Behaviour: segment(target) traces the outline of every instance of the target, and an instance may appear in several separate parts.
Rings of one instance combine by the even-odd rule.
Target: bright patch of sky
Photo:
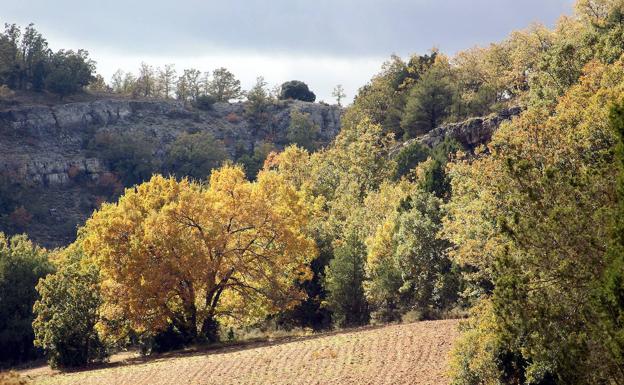
[[[317,95],[317,100],[332,101],[331,92],[335,84],[343,84],[349,99],[376,73],[392,53],[406,57],[414,53],[426,53],[432,46],[450,54],[470,47],[504,39],[511,31],[524,28],[535,22],[552,26],[561,15],[571,13],[573,0],[286,0],[122,0],[21,0],[0,0],[0,21],[25,25],[31,21],[47,37],[52,48],[87,49],[97,64],[98,71],[108,81],[117,69],[136,72],[142,60],[156,67],[172,62],[178,71],[192,67],[206,72],[222,66],[229,69],[242,81],[244,89],[251,87],[260,74],[272,85],[295,79],[305,81]]]

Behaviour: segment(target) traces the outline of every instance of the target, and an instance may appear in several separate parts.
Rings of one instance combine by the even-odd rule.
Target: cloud
[[[33,21],[55,48],[86,48],[99,63],[98,70],[109,77],[116,67],[136,68],[141,60],[156,64],[176,62],[179,69],[189,66],[206,69],[224,66],[230,68],[248,84],[260,73],[270,81],[280,82],[294,78],[308,79],[321,98],[329,99],[332,84],[343,82],[351,94],[377,71],[384,59],[394,53],[404,56],[414,53],[423,53],[435,46],[448,54],[472,46],[502,39],[512,30],[524,28],[534,21],[552,25],[562,13],[570,13],[572,0],[256,0],[90,0],[22,0],[3,3],[2,21],[23,24]]]
[[[54,30],[64,38],[78,40],[92,46],[102,46],[128,53],[149,54],[157,50],[179,54],[208,53],[213,51],[234,50],[281,53],[324,54],[336,56],[364,56],[387,55],[391,53],[406,54],[427,49],[434,45],[448,52],[472,45],[502,38],[511,30],[523,27],[534,21],[552,23],[561,13],[570,9],[571,0],[314,0],[221,0],[217,1],[183,0],[176,1],[140,0],[92,0],[24,0],[3,5],[3,18],[24,22],[33,21],[49,30]]]

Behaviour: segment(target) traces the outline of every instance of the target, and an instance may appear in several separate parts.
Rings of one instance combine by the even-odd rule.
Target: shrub
[[[38,280],[52,271],[52,267],[47,260],[47,251],[36,246],[23,235],[8,238],[0,232],[0,361],[8,363],[15,363],[34,358],[39,354],[33,345],[34,333],[31,325],[33,318],[32,307],[37,297],[35,286]]]
[[[232,112],[225,117],[225,118],[229,123],[236,124],[240,122],[240,117],[236,114]]]
[[[311,119],[309,114],[300,112],[298,109],[292,109],[290,116],[290,123],[287,132],[287,138],[289,142],[304,148],[309,151],[313,151],[317,148],[317,144],[316,140],[319,132],[319,127]]]
[[[9,216],[11,224],[13,228],[16,232],[21,232],[25,230],[32,220],[33,216],[24,206],[20,206],[13,211]]]
[[[280,91],[279,99],[284,100],[288,99],[292,99],[304,101],[309,102],[313,102],[316,100],[316,96],[313,92],[309,90],[308,85],[303,82],[296,80],[292,80],[282,84]]]
[[[202,95],[197,97],[197,98],[194,102],[194,106],[199,109],[207,111],[212,109],[213,106],[216,101],[215,97],[211,95]]]
[[[50,365],[55,368],[65,368],[83,366],[89,363],[105,360],[108,355],[106,347],[99,337],[95,327],[99,319],[98,311],[101,301],[98,278],[100,273],[94,265],[85,263],[79,246],[73,244],[60,254],[57,272],[40,281],[36,288],[41,298],[34,305],[33,310],[36,316],[33,326],[35,334],[35,345],[41,347],[45,350]]]
[[[191,177],[198,180],[204,179],[209,176],[212,170],[220,165],[227,156],[225,152],[223,143],[215,139],[213,135],[207,132],[201,132],[193,134],[181,134],[170,147],[164,162],[164,170],[179,177]]]
[[[110,169],[117,175],[118,175],[126,186],[140,183],[149,178],[159,167],[153,155],[156,151],[156,144],[154,139],[140,132],[115,134],[117,133],[99,132],[88,146],[92,155],[104,160]]]
[[[0,100],[5,99],[10,99],[15,93],[10,88],[5,85],[0,85]]]

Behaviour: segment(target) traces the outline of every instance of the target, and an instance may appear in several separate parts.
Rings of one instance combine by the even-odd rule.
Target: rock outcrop
[[[216,103],[211,111],[189,110],[180,102],[122,100],[108,99],[87,103],[75,103],[56,106],[28,106],[0,112],[0,173],[15,175],[28,181],[45,184],[63,184],[69,181],[68,170],[76,168],[94,178],[107,170],[99,159],[88,156],[83,145],[99,131],[138,132],[154,137],[163,145],[171,142],[182,132],[208,131],[226,144],[226,151],[233,155],[236,146],[241,146],[250,152],[258,142],[267,140],[279,146],[286,144],[286,134],[290,121],[290,112],[294,107],[309,115],[319,127],[319,141],[328,144],[339,131],[341,111],[339,107],[294,101],[281,102],[270,107],[268,113],[271,123],[271,132],[264,131],[245,118],[244,103]]]
[[[505,121],[509,120],[523,112],[521,107],[513,107],[489,116],[472,118],[462,122],[442,125],[438,127],[426,134],[416,138],[411,139],[405,142],[393,149],[392,154],[398,154],[402,148],[407,147],[413,143],[418,142],[432,148],[443,141],[448,138],[455,140],[468,150],[472,150],[480,145],[485,144],[489,142],[493,134],[500,126]]]
[[[37,192],[22,201],[37,201],[35,213],[27,231],[34,240],[46,246],[57,246],[70,242],[75,234],[75,227],[83,222],[93,209],[94,191],[89,182],[98,180],[108,170],[106,162],[88,149],[87,143],[99,133],[135,133],[154,138],[161,152],[182,133],[206,131],[211,133],[224,144],[226,152],[233,157],[237,151],[252,151],[258,143],[267,141],[281,147],[287,144],[286,136],[292,109],[296,108],[309,115],[319,128],[319,141],[325,144],[330,142],[340,131],[341,107],[295,101],[281,101],[270,106],[266,114],[269,124],[259,125],[246,118],[245,103],[216,103],[209,112],[188,108],[178,101],[103,99],[98,101],[65,104],[54,106],[18,106],[0,110],[0,176],[23,182]],[[80,173],[81,179],[78,183],[72,176]],[[6,231],[0,216],[0,231]]]

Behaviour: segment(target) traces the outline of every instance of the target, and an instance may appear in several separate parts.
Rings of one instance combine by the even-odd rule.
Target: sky
[[[562,14],[571,14],[574,0],[221,0],[20,0],[0,0],[0,22],[25,25],[32,21],[48,40],[52,49],[87,49],[97,64],[97,70],[108,81],[117,69],[136,72],[142,61],[157,67],[172,62],[180,74],[184,68],[196,68],[206,72],[225,66],[242,81],[243,88],[248,89],[260,75],[272,86],[293,79],[305,81],[317,95],[317,100],[333,101],[331,93],[336,84],[343,84],[349,101],[393,53],[406,58],[415,53],[427,53],[433,46],[450,55],[464,49],[504,39],[510,32],[538,22],[552,27]]]

